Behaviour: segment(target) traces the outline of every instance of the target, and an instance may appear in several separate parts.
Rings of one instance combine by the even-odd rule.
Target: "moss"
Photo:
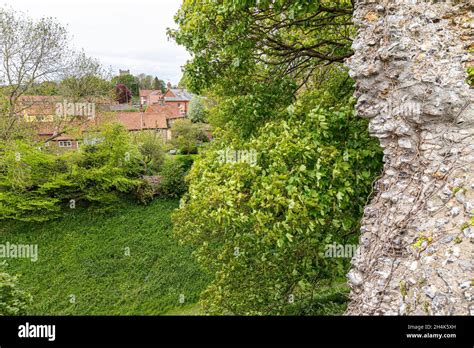
[[[427,245],[431,244],[433,240],[432,235],[431,231],[429,235],[425,235],[424,233],[421,233],[417,240],[413,243],[412,247],[416,250],[420,250],[422,248],[423,242],[427,241]]]
[[[403,280],[401,280],[399,284],[400,288],[400,291],[402,295],[404,301],[407,295],[408,291],[406,282]]]
[[[426,300],[423,304],[423,308],[426,314],[429,314],[430,303],[427,301]]]

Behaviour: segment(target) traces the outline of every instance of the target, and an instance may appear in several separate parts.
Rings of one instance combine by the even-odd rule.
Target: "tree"
[[[59,85],[57,82],[53,81],[44,81],[40,83],[35,83],[30,89],[25,92],[26,95],[34,95],[47,96],[51,96],[58,95],[59,93]]]
[[[159,79],[156,76],[153,81],[153,89],[156,90],[161,90],[162,93],[165,93],[166,91],[166,85],[164,81]]]
[[[153,79],[153,77],[142,73],[142,74],[137,75],[136,78],[138,81],[140,90],[141,89],[148,89],[146,90],[152,89]]]
[[[205,93],[209,100],[208,119],[213,128],[214,140],[195,164],[187,178],[189,189],[174,217],[174,229],[180,240],[194,245],[198,262],[216,276],[203,295],[202,303],[206,311],[214,314],[342,314],[345,307],[345,275],[349,268],[349,261],[326,258],[324,252],[327,245],[333,243],[355,243],[364,206],[372,189],[371,185],[381,167],[381,154],[377,142],[369,137],[366,121],[354,117],[353,82],[341,62],[352,55],[351,36],[355,31],[351,24],[352,5],[351,1],[270,1],[199,2],[190,0],[184,2],[176,17],[179,28],[169,34],[194,55],[186,65],[183,80],[192,91]],[[257,154],[248,161],[251,151]]]
[[[49,221],[61,216],[70,209],[71,200],[76,204],[82,203],[95,206],[100,209],[108,208],[123,195],[132,193],[143,184],[140,179],[143,159],[136,145],[132,144],[128,133],[121,124],[105,124],[89,129],[88,136],[94,138],[94,143],[87,138],[78,151],[61,153],[55,153],[44,148],[39,148],[34,141],[16,139],[5,144],[0,143],[0,191],[0,220],[13,220],[35,222]]]
[[[113,85],[117,86],[119,84],[125,85],[127,88],[132,94],[132,96],[138,96],[139,94],[139,81],[137,78],[130,74],[124,74],[126,75],[121,75],[113,77],[112,80]]]
[[[318,66],[337,62],[341,63],[353,54],[351,47],[351,37],[354,33],[351,21],[353,9],[352,2],[348,0],[333,1],[329,0],[285,0],[281,1],[265,0],[255,0],[211,3],[204,1],[185,0],[175,18],[180,28],[176,30],[170,30],[169,34],[180,44],[184,46],[196,56],[185,66],[186,83],[191,90],[198,92],[213,85],[220,78],[232,79],[237,87],[239,76],[253,74],[265,80],[270,76],[281,78],[286,76],[297,77],[302,86]],[[254,68],[258,62],[272,71],[269,75],[263,74]]]
[[[206,121],[206,112],[204,103],[203,98],[198,96],[194,96],[191,100],[189,104],[189,108],[188,117],[193,123],[201,122],[201,123]]]
[[[308,93],[305,98],[290,108],[285,119],[267,122],[252,139],[246,142],[218,137],[194,165],[187,179],[190,184],[188,193],[183,197],[180,207],[173,216],[174,229],[179,239],[196,247],[197,260],[215,277],[202,296],[203,309],[209,314],[256,315],[317,315],[345,311],[345,297],[341,293],[350,259],[325,257],[328,245],[355,243],[361,214],[375,176],[380,170],[380,154],[377,143],[368,135],[366,121],[355,116],[352,104],[324,109],[314,93]]]
[[[100,62],[96,59],[86,56],[83,51],[75,54],[71,59],[67,69],[63,72],[61,81],[59,87],[59,94],[64,97],[73,102],[81,100],[87,100],[91,101],[99,97],[111,97],[113,94],[113,86],[110,82],[109,72],[105,71]]]
[[[115,88],[116,92],[116,99],[119,103],[120,104],[125,104],[130,103],[130,102],[132,99],[132,94],[125,84],[117,84]]]
[[[1,89],[4,100],[0,127],[0,137],[4,139],[10,138],[15,132],[14,127],[18,128],[24,105],[19,105],[19,98],[37,83],[57,78],[66,68],[68,59],[71,53],[69,46],[70,41],[65,28],[50,18],[42,18],[38,20],[34,20],[22,13],[2,8],[0,12],[0,49],[1,53],[0,80],[5,87]]]
[[[160,169],[165,159],[165,155],[164,144],[162,136],[159,133],[146,131],[138,134],[134,136],[134,141],[138,146],[138,148],[143,158],[144,172],[145,175],[152,175],[157,173]]]
[[[177,119],[173,124],[171,128],[171,132],[172,136],[171,142],[181,153],[186,154],[193,154],[197,153],[198,145],[208,140],[201,126],[193,123],[189,120],[185,119]]]

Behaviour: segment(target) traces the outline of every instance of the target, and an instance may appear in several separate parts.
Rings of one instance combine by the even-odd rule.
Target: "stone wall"
[[[379,139],[384,152],[384,172],[375,185],[375,194],[365,211],[360,236],[360,252],[352,261],[352,268],[348,275],[351,291],[351,299],[347,315],[406,315],[443,314],[474,315],[474,192],[474,90],[466,84],[466,66],[473,63],[474,4],[471,0],[455,1],[387,0],[357,0],[354,21],[359,30],[353,45],[355,54],[347,63],[356,82],[357,109],[360,116],[370,118],[370,132]]]

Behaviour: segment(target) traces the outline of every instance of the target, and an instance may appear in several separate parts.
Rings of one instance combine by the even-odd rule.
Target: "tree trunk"
[[[378,138],[384,151],[384,172],[376,187],[376,194],[371,203],[366,207],[361,230],[359,253],[354,257],[348,277],[351,288],[351,301],[347,311],[348,315],[421,315],[425,314],[474,315],[474,163],[474,91],[466,82],[466,67],[473,64],[474,8],[472,0],[452,1],[392,0],[357,0],[354,18],[358,33],[353,45],[355,53],[347,62],[356,83],[357,110],[360,116],[370,118],[370,133]]]

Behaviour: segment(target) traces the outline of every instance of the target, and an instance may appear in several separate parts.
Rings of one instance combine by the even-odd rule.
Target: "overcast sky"
[[[47,16],[54,17],[61,23],[67,26],[68,30],[72,37],[72,45],[77,48],[83,48],[87,54],[99,59],[105,67],[111,66],[114,72],[118,74],[118,69],[130,69],[131,73],[135,75],[142,73],[157,76],[166,82],[178,83],[182,75],[181,68],[189,57],[187,51],[167,38],[165,30],[169,27],[176,28],[173,18],[183,0],[142,0],[138,1],[126,0],[0,0],[0,2],[16,10],[20,10],[35,18]]]

